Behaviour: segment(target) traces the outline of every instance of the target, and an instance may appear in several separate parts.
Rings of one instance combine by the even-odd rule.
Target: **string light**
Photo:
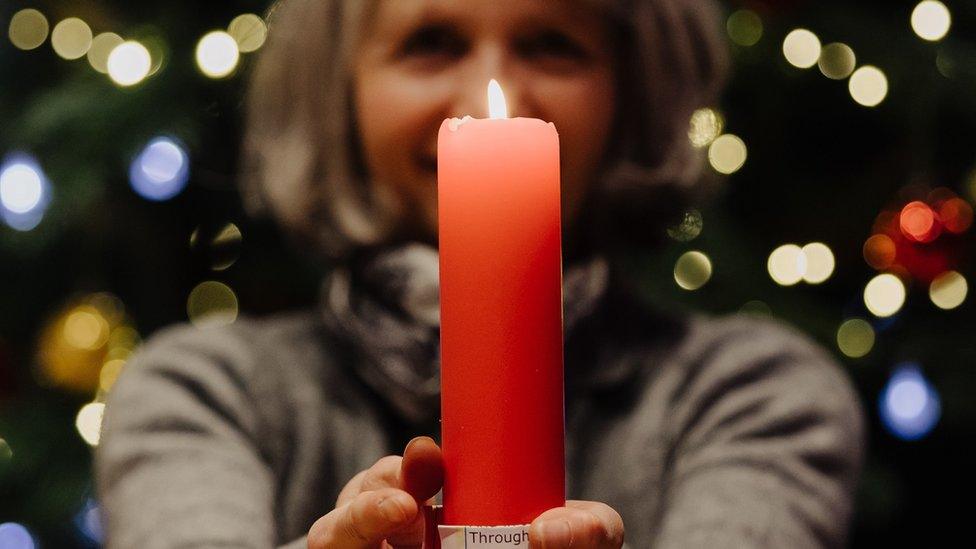
[[[182,146],[174,140],[168,137],[157,137],[150,141],[132,162],[129,169],[130,183],[135,192],[144,198],[155,201],[165,201],[179,194],[186,186],[189,176],[189,160],[188,155]]]
[[[821,55],[821,43],[818,37],[812,32],[806,29],[797,29],[790,32],[784,39],[782,50],[785,58],[792,65],[799,68],[809,68],[816,64]]]
[[[124,87],[136,85],[145,79],[149,74],[152,67],[152,59],[148,49],[142,44],[136,41],[126,41],[116,46],[109,54],[106,66],[110,78],[117,84]]]
[[[234,18],[229,25],[227,31],[229,35],[233,37],[236,42],[241,53],[248,53],[256,51],[263,45],[266,40],[267,34],[267,25],[261,17],[252,13],[245,13]]]
[[[16,153],[8,156],[0,166],[0,217],[10,227],[19,231],[29,231],[35,228],[42,219],[50,199],[49,183],[44,173],[34,158],[22,153]]]
[[[731,134],[725,134],[716,138],[711,144],[709,148],[708,155],[709,161],[714,170],[722,174],[729,175],[739,170],[745,163],[747,156],[747,149],[745,143],[738,136]]]
[[[695,148],[702,148],[712,143],[722,132],[724,125],[724,121],[720,114],[711,108],[703,108],[695,111],[692,115],[689,128],[688,136],[691,143]]]
[[[866,262],[872,267],[877,270],[883,270],[888,268],[894,263],[896,256],[896,247],[894,242],[889,236],[882,234],[875,234],[866,241],[863,247],[863,255]]]
[[[929,295],[931,300],[937,307],[947,310],[957,308],[965,301],[968,291],[968,285],[964,276],[958,272],[951,270],[941,274],[932,281],[929,288]]]
[[[874,107],[881,103],[885,98],[888,92],[888,84],[886,76],[881,70],[876,67],[867,65],[859,68],[851,75],[848,83],[849,91],[852,97],[858,104],[869,107]]]
[[[912,201],[905,205],[899,214],[899,227],[902,233],[909,239],[916,242],[926,243],[935,240],[941,231],[941,227],[936,218],[935,212],[925,203],[921,201]]]
[[[898,277],[889,273],[876,275],[866,286],[864,292],[864,302],[868,310],[877,317],[889,317],[898,312],[904,304],[906,296],[906,290],[904,285]]]
[[[75,425],[78,432],[86,443],[93,447],[98,445],[100,438],[100,434],[105,404],[93,401],[84,405],[79,411],[76,417]]]
[[[871,324],[863,319],[857,318],[853,318],[844,321],[840,326],[836,336],[838,347],[843,354],[851,358],[859,358],[868,354],[874,346],[875,340],[875,332]]]
[[[0,524],[0,546],[4,549],[35,549],[37,546],[33,537],[26,527],[18,523],[10,522]]]
[[[842,43],[832,43],[823,47],[822,51],[817,64],[822,74],[830,79],[839,80],[846,78],[851,75],[856,66],[856,57],[853,50],[847,45]]]
[[[699,251],[690,251],[683,254],[677,261],[674,270],[674,278],[678,286],[686,290],[697,290],[706,284],[709,280],[712,274],[712,264],[708,257],[703,253]]]
[[[240,53],[237,42],[231,35],[223,31],[212,31],[201,38],[197,45],[196,52],[196,63],[203,74],[211,78],[222,78],[232,73],[238,64]]]
[[[83,57],[89,50],[92,44],[93,36],[90,27],[82,20],[78,18],[67,18],[58,23],[54,28],[51,34],[51,41],[54,51],[61,57],[68,60],[73,60]]]
[[[728,17],[726,26],[728,34],[730,38],[735,44],[747,47],[755,45],[761,39],[763,32],[763,25],[761,19],[755,12],[743,9],[734,12]]]
[[[215,281],[206,281],[197,285],[190,293],[187,304],[187,314],[192,324],[201,328],[206,328],[225,325],[233,323],[238,315],[238,300],[232,289],[225,284]]]
[[[945,37],[951,27],[951,15],[947,7],[941,2],[933,0],[925,0],[916,5],[911,15],[910,21],[913,31],[921,38],[928,41],[937,41]]]
[[[896,368],[882,392],[879,401],[879,411],[883,424],[890,433],[900,439],[910,441],[923,438],[934,428],[938,421],[941,413],[940,399],[935,389],[924,376],[918,366],[913,363],[905,363]]]
[[[119,35],[109,32],[105,32],[94,37],[87,53],[87,59],[90,65],[98,72],[104,74],[108,72],[108,59],[111,52],[124,41]]]
[[[673,239],[682,242],[688,242],[699,236],[703,228],[703,219],[701,213],[697,210],[692,209],[685,213],[681,222],[677,225],[667,229],[667,234]]]
[[[819,284],[827,280],[833,273],[835,266],[835,261],[833,253],[827,245],[819,242],[814,242],[804,246],[801,250],[805,258],[806,267],[802,274],[803,280],[811,284]]]
[[[790,286],[796,284],[802,279],[807,267],[806,262],[806,257],[801,248],[795,244],[784,244],[773,250],[768,259],[767,264],[767,269],[772,279],[778,284],[784,286]]]
[[[27,8],[16,12],[11,19],[8,29],[8,36],[12,44],[20,50],[32,50],[42,45],[47,38],[49,30],[49,24],[45,16],[39,10]]]
[[[946,229],[955,234],[961,234],[968,230],[972,224],[974,215],[972,207],[965,200],[955,197],[944,201],[939,208],[939,218]]]

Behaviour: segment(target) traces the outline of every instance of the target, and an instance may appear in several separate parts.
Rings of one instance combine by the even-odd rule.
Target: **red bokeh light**
[[[899,216],[899,226],[903,234],[912,241],[925,243],[931,242],[937,238],[941,232],[941,224],[936,213],[928,205],[921,201],[913,201],[905,205]]]

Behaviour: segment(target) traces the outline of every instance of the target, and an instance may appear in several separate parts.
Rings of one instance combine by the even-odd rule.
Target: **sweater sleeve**
[[[227,548],[273,548],[276,529],[274,522],[275,478],[260,450],[261,422],[258,405],[248,388],[257,358],[248,352],[245,338],[228,328],[202,329],[182,327],[166,329],[148,342],[128,363],[106,399],[100,441],[95,451],[95,477],[107,549]],[[289,549],[305,548],[304,537],[281,547]]]
[[[847,377],[825,352],[788,327],[735,317],[724,321],[673,392],[672,443],[663,491],[656,547],[662,549],[681,548],[768,547],[819,548],[843,546],[852,509],[852,500],[863,451],[863,411]]]

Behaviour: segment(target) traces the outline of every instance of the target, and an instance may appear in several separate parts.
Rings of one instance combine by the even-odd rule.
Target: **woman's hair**
[[[352,102],[352,59],[366,20],[371,16],[377,0],[280,0],[269,12],[270,33],[252,74],[248,95],[241,181],[245,205],[251,213],[269,212],[291,234],[334,260],[362,248],[381,245],[402,237],[403,206],[390,190],[367,178]],[[691,146],[687,133],[692,112],[717,100],[727,75],[727,49],[719,31],[717,7],[709,0],[569,0],[594,4],[605,12],[618,40],[618,110],[605,160],[575,223],[574,245],[583,251],[609,251],[636,246],[650,246],[659,242],[665,226],[682,213],[696,190],[702,166],[702,154]]]

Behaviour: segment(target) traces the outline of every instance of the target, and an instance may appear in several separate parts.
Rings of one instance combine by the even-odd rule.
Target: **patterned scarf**
[[[364,258],[333,268],[321,283],[320,308],[326,328],[352,344],[358,353],[354,365],[360,378],[386,399],[405,420],[415,424],[435,420],[439,411],[440,364],[439,339],[439,257],[437,249],[425,243],[411,242],[373,252]],[[563,285],[564,338],[568,339],[579,321],[594,311],[606,293],[609,280],[609,265],[602,256],[595,256],[564,268]]]

